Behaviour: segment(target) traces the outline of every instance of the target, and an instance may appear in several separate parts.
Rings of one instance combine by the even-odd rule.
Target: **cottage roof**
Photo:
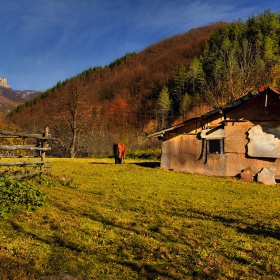
[[[177,129],[185,125],[196,121],[200,119],[200,117],[195,117],[184,121],[183,122],[166,129],[156,132],[152,134],[148,135],[148,138],[154,138],[158,137],[163,136],[164,133],[170,131]]]
[[[262,93],[268,90],[269,90],[279,95],[280,95],[280,92],[269,86],[263,86],[265,87],[260,87],[258,91],[260,93]]]
[[[171,127],[154,133],[149,135],[148,138],[155,138],[163,136],[165,132],[169,132],[177,129],[187,124],[200,120],[208,118],[217,114],[227,113],[251,100],[257,96],[264,94],[268,92],[273,92],[279,95],[280,95],[280,92],[269,86],[263,86],[258,89],[258,92],[254,93],[251,93],[251,92],[244,96],[225,105],[224,107],[216,108],[204,114],[199,117],[192,118],[184,121],[183,122]]]

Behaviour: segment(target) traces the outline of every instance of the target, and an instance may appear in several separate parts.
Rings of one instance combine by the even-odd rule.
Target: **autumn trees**
[[[194,58],[189,65],[180,64],[178,70],[168,88],[170,92],[173,106],[173,118],[169,122],[174,121],[174,118],[186,118],[189,112],[193,111],[197,106],[203,102],[214,108],[225,106],[229,102],[235,100],[251,92],[256,92],[258,88],[264,85],[269,85],[279,89],[280,85],[280,59],[279,55],[280,51],[280,15],[267,10],[262,14],[250,17],[246,23],[239,21],[233,22],[232,24],[216,29],[210,38],[205,44],[202,53]]]
[[[41,129],[43,125],[47,125],[61,140],[56,150],[60,156],[84,156],[111,151],[111,144],[115,141],[124,140],[129,148],[138,147],[144,143],[144,133],[151,133],[168,127],[175,123],[201,114],[213,108],[223,106],[228,102],[243,96],[250,92],[255,92],[260,86],[267,85],[280,89],[280,62],[279,58],[280,34],[280,23],[279,14],[269,11],[250,17],[245,23],[238,21],[231,23],[218,23],[191,30],[185,34],[176,35],[150,46],[138,53],[130,53],[104,67],[91,67],[76,76],[57,83],[53,88],[48,90],[36,99],[15,109],[10,119],[24,130],[31,131]]]
[[[279,77],[274,73],[274,69],[277,68],[280,62],[279,57],[280,35],[280,19],[279,15],[268,10],[265,13],[250,17],[245,24],[240,21],[235,22],[221,30],[217,30],[206,44],[203,54],[203,65],[206,78],[204,87],[202,92],[207,98],[211,105],[216,107],[225,105],[229,101],[239,98],[250,92],[256,91],[261,86],[266,85],[279,86]]]

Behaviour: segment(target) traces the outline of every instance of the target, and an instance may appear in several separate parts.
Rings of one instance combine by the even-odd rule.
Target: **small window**
[[[207,143],[207,147],[208,145],[207,149],[209,154],[224,154],[224,141],[223,139],[220,139],[216,140],[208,140]]]

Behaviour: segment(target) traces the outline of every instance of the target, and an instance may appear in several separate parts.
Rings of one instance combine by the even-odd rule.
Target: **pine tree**
[[[203,94],[205,98],[212,106],[217,107],[223,106],[228,102],[239,98],[245,95],[261,86],[271,83],[278,84],[273,74],[273,69],[277,69],[276,65],[279,64],[280,40],[278,34],[280,34],[280,15],[267,10],[265,13],[249,18],[245,24],[239,21],[227,26],[226,28],[220,29],[213,33],[209,41],[205,47],[202,58],[203,68],[205,75],[205,83],[203,87],[193,84],[194,90]],[[195,74],[189,69],[190,76],[195,82]]]
[[[172,96],[174,98],[172,98],[174,102],[175,112],[177,112],[181,102],[183,95],[184,94],[186,90],[187,72],[185,66],[182,64],[180,64],[178,71],[175,77],[174,78],[174,88]]]
[[[161,91],[158,98],[157,103],[157,107],[159,115],[160,121],[160,129],[164,129],[166,127],[168,118],[168,115],[171,110],[171,102],[168,89],[166,86],[164,86]]]
[[[183,96],[180,106],[180,113],[183,117],[185,119],[187,114],[190,110],[192,102],[192,100],[189,94],[187,93],[186,92]]]
[[[195,57],[190,65],[187,74],[187,76],[190,86],[191,84],[191,88],[190,89],[192,94],[199,90],[204,83],[205,81],[205,71],[204,73],[202,62],[202,58],[199,58]]]

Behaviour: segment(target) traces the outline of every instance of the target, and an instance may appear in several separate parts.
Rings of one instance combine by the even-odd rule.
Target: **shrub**
[[[4,216],[8,213],[16,209],[17,207],[22,206],[28,210],[34,210],[35,208],[43,205],[47,197],[43,193],[30,183],[32,181],[17,180],[7,179],[0,182],[0,216]]]
[[[142,150],[128,150],[127,153],[126,157],[128,158],[135,159],[146,159],[157,160],[160,158],[161,150],[160,148],[148,148],[150,149]]]

